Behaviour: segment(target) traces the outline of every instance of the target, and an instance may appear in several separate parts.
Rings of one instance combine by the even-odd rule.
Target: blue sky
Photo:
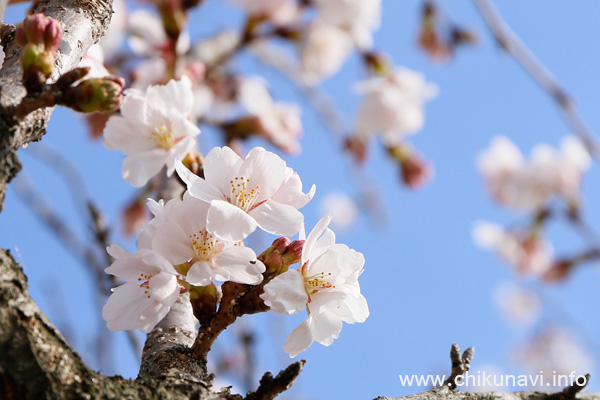
[[[475,158],[497,133],[509,136],[527,155],[535,144],[543,141],[555,147],[570,132],[550,99],[509,56],[498,49],[471,1],[459,0],[442,4],[452,20],[477,31],[477,46],[460,51],[455,59],[443,64],[433,63],[415,47],[421,1],[383,0],[383,22],[375,37],[375,46],[388,52],[396,64],[420,71],[441,90],[438,97],[427,104],[425,128],[410,140],[435,167],[435,179],[421,191],[411,191],[401,186],[396,169],[377,143],[373,143],[365,169],[360,171],[379,192],[387,219],[385,226],[375,225],[363,214],[352,229],[337,234],[338,241],[365,254],[366,266],[360,282],[372,314],[364,324],[346,325],[332,347],[315,344],[300,356],[308,362],[292,393],[311,399],[370,399],[379,395],[398,396],[418,392],[419,388],[402,387],[397,374],[449,373],[449,346],[455,341],[462,347],[475,346],[474,371],[490,365],[509,375],[526,372],[510,356],[516,345],[529,339],[534,331],[555,323],[575,331],[579,342],[596,362],[600,360],[598,308],[598,266],[587,264],[561,285],[548,285],[532,280],[520,280],[506,264],[472,244],[471,229],[475,220],[484,219],[507,225],[525,218],[503,210],[490,199],[475,168]],[[102,329],[94,299],[94,282],[79,264],[43,226],[10,187],[0,219],[0,246],[11,250],[28,274],[32,296],[87,360],[94,360],[95,338]],[[600,129],[600,49],[598,45],[600,4],[591,0],[565,3],[532,0],[498,4],[506,21],[572,94],[584,118],[592,128]],[[120,177],[122,155],[88,139],[82,118],[67,110],[56,109],[43,143],[69,158],[85,181],[88,194],[101,206],[111,224],[116,224],[122,207],[134,192]],[[317,185],[316,198],[303,209],[308,230],[321,218],[320,201],[332,190],[341,190],[354,197],[357,193],[356,170],[340,151],[340,142],[324,129],[315,112],[306,107],[303,117],[304,133],[302,157],[283,157],[301,175],[306,191],[313,183]],[[508,326],[495,305],[492,293],[499,284],[513,281],[537,291],[546,300],[542,322],[531,329]],[[81,236],[90,236],[62,179],[27,149],[20,152],[27,176],[63,219],[73,224]],[[257,372],[284,368],[289,359],[280,347],[289,333],[302,319],[268,313],[241,321],[258,332]],[[352,91],[353,82],[366,76],[357,58],[351,59],[337,76],[323,83],[350,125],[359,99]],[[241,21],[241,13],[219,1],[209,0],[194,14],[194,36],[208,34]],[[290,84],[244,56],[237,63],[239,70],[264,73],[276,98],[304,103]],[[125,334],[114,334],[116,365],[105,367],[105,373],[134,377],[139,366],[125,343]],[[600,227],[598,165],[594,165],[585,178],[585,217],[591,224]],[[558,223],[551,228],[554,246],[569,253],[582,248],[584,242]],[[111,241],[132,247],[116,228]],[[219,143],[212,132],[205,129],[203,143]],[[600,389],[594,382],[595,368],[592,372],[591,389]],[[217,344],[218,349],[228,348],[225,339]],[[8,18],[16,18],[19,8],[9,13]],[[273,239],[266,236],[256,240],[266,243]]]

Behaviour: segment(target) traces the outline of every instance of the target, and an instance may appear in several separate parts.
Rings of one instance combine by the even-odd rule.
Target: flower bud
[[[295,264],[301,261],[302,252],[305,240],[295,240],[288,246],[283,256],[283,263],[286,269],[291,265]]]
[[[401,145],[388,148],[389,154],[400,163],[401,175],[404,183],[412,189],[416,189],[421,187],[430,180],[433,174],[432,167],[412,149],[407,145]]]
[[[265,264],[267,274],[268,273],[277,273],[282,269],[284,265],[284,261],[282,256],[287,249],[290,243],[290,239],[285,237],[279,237],[273,242],[271,246],[262,253],[258,258],[261,261]]]
[[[62,29],[59,22],[42,14],[34,14],[26,18],[16,31],[16,39],[18,43],[23,49],[21,63],[23,70],[23,82],[28,91],[38,92],[51,74],[54,66],[56,52],[62,38]]]
[[[110,111],[118,109],[123,101],[123,88],[125,85],[125,79],[112,75],[107,77],[86,79],[74,87],[67,89],[64,101],[60,103],[81,112]]]
[[[34,45],[41,48],[41,50],[50,52],[55,54],[61,41],[63,32],[59,22],[42,14],[38,13],[27,17],[19,27],[16,33],[16,39],[19,45],[24,48],[28,45]]]

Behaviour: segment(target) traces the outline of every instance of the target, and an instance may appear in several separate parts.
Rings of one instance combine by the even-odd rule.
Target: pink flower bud
[[[300,262],[304,245],[305,240],[295,240],[288,246],[283,256],[284,265],[289,266],[296,263]]]
[[[19,45],[24,48],[28,45],[34,45],[40,47],[41,50],[48,51],[55,53],[62,38],[62,29],[59,22],[42,14],[38,13],[27,17],[19,27],[16,33],[16,39]]]

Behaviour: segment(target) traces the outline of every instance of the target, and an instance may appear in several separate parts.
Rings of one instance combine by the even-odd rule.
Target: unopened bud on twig
[[[280,274],[288,270],[289,266],[299,262],[301,258],[302,250],[304,244],[304,240],[296,240],[291,242],[289,238],[283,237],[279,237],[273,242],[274,243],[257,258],[265,264],[267,274]]]
[[[59,22],[42,14],[34,14],[26,18],[17,30],[16,35],[17,42],[23,49],[23,54],[21,60],[21,64],[23,68],[23,81],[28,91],[36,91],[40,89],[43,84],[51,75],[54,65],[56,51],[62,39],[62,29]]]
[[[398,161],[400,165],[401,175],[404,183],[411,188],[416,189],[421,187],[431,179],[433,172],[432,167],[408,145],[400,145],[388,148],[388,151],[391,156]]]
[[[82,112],[93,112],[98,111],[102,112],[115,110],[119,108],[123,100],[123,89],[125,85],[125,80],[117,76],[111,75],[105,77],[88,79],[83,81],[76,86],[68,89],[65,94],[65,99],[61,104]]]

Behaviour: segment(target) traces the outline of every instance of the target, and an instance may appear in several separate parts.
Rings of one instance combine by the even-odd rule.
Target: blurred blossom
[[[347,230],[355,224],[359,214],[359,209],[355,201],[342,191],[334,191],[336,192],[331,192],[325,195],[321,203],[321,209],[323,214],[330,214],[332,217],[332,221],[331,225],[337,230]]]
[[[223,30],[223,31],[212,37],[202,39],[195,44],[193,50],[195,57],[207,65],[213,65],[218,62],[218,60],[234,50],[240,41],[240,33],[235,30]]]
[[[342,66],[348,57],[352,49],[352,42],[350,36],[343,30],[335,26],[318,23],[314,23],[309,26],[306,32],[301,43],[300,54],[300,72],[304,81],[309,84],[317,84],[322,80],[335,74]]]
[[[5,53],[1,45],[0,47],[0,69],[2,66],[4,61],[5,55]]]
[[[286,25],[295,22],[299,16],[298,0],[231,0],[232,3],[244,9],[252,16],[263,20],[267,20],[271,22],[275,25]]]
[[[105,34],[100,40],[98,44],[102,49],[107,58],[113,57],[121,48],[127,25],[127,7],[124,0],[114,0],[112,4],[113,10],[114,11],[112,15],[110,24]]]
[[[542,371],[547,375],[568,375],[574,371],[578,374],[582,375],[592,371],[594,364],[593,360],[589,355],[589,350],[584,348],[581,344],[581,340],[571,331],[565,328],[556,326],[552,326],[535,335],[529,342],[518,347],[514,353],[514,358],[520,365],[524,365],[531,371],[535,373]]]
[[[499,136],[493,139],[489,149],[481,153],[477,159],[477,165],[486,182],[488,189],[493,197],[502,204],[512,209],[527,211],[535,211],[547,206],[554,196],[559,196],[570,202],[578,202],[579,194],[583,172],[589,168],[590,162],[590,157],[580,140],[572,136],[566,137],[562,142],[560,153],[546,144],[538,144],[533,150],[529,162],[525,161],[519,149],[507,137]]]
[[[258,118],[259,133],[276,146],[285,151],[292,154],[298,154],[300,151],[299,139],[302,132],[302,123],[300,117],[300,109],[296,104],[273,101],[264,81],[259,78],[245,78],[241,80],[239,88],[239,99],[242,106],[251,114]]]
[[[163,24],[159,17],[145,10],[137,10],[129,14],[129,28],[130,34],[128,39],[128,43],[133,53],[139,56],[162,56],[171,49],[170,44],[171,42],[164,29]],[[184,32],[180,35],[175,48],[176,54],[184,54],[190,49],[190,40],[189,33]]]
[[[494,301],[501,311],[504,318],[512,324],[524,326],[531,325],[539,319],[542,311],[542,304],[540,299],[534,291],[527,289],[511,283],[506,283],[496,287],[493,294]]]
[[[382,136],[383,143],[391,147],[398,145],[409,135],[413,134],[422,129],[424,122],[424,103],[437,95],[437,86],[426,82],[423,74],[404,68],[399,68],[387,76],[377,76],[361,82],[357,85],[357,92],[366,95],[357,112],[356,128],[358,136],[366,141],[377,132]]]
[[[99,44],[95,44],[90,47],[88,51],[84,57],[78,65],[78,67],[89,67],[90,69],[85,78],[100,78],[111,75],[104,65],[104,53],[102,48]]]
[[[513,266],[519,274],[541,276],[545,274],[551,266],[553,261],[553,247],[538,234],[527,232],[505,230],[503,227],[489,222],[480,221],[475,224],[473,231],[474,240],[479,247],[493,251],[504,260]]]
[[[317,9],[317,21],[324,24],[333,25],[348,32],[352,38],[356,46],[361,50],[368,50],[372,45],[372,32],[379,28],[381,16],[381,0],[315,0],[314,3]]]

